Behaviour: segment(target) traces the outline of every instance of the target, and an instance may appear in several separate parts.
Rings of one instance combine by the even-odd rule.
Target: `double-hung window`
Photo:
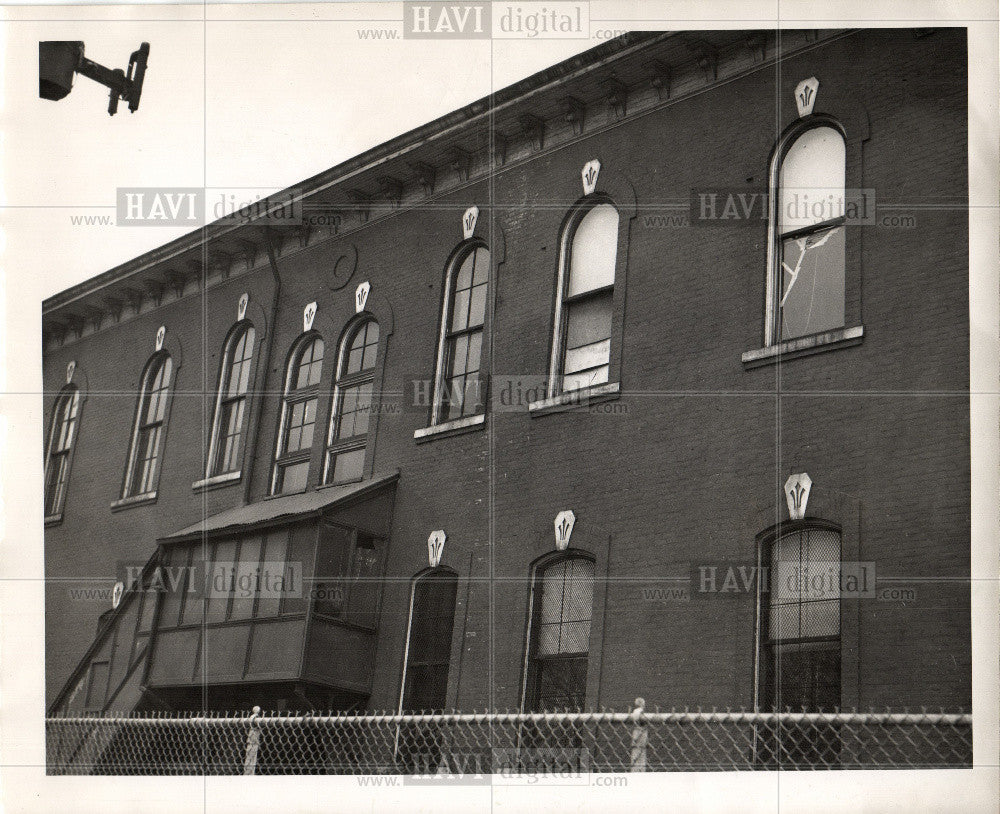
[[[147,365],[143,376],[122,494],[123,499],[155,494],[159,476],[173,366],[171,358],[165,351],[155,354]]]
[[[315,334],[308,334],[299,340],[292,354],[287,368],[285,390],[277,450],[272,481],[272,494],[289,493],[304,491],[307,485],[316,417],[319,384],[321,378],[324,349],[323,339]]]
[[[255,338],[254,328],[248,323],[239,323],[230,333],[225,346],[216,399],[215,417],[210,444],[207,477],[239,472],[248,404],[248,390],[250,382]]]
[[[839,530],[812,522],[781,533],[761,548],[761,580],[758,655],[758,707],[765,712],[833,712],[842,705],[841,628],[841,538]],[[766,725],[757,728],[756,759],[764,765],[806,765],[827,766],[838,763],[841,745],[837,724],[817,724],[809,730]]]
[[[60,393],[55,404],[50,432],[45,474],[45,517],[56,517],[61,514],[64,504],[69,474],[69,470],[79,414],[80,392],[74,385],[67,385]]]
[[[367,439],[373,407],[373,391],[380,335],[378,322],[371,318],[366,318],[349,328],[340,346],[324,469],[324,483],[341,483],[359,480],[363,477]]]
[[[531,615],[525,699],[527,707],[536,711],[560,709],[583,709],[586,698],[586,684],[593,600],[594,562],[589,556],[572,555],[562,557],[550,562],[537,572],[532,590]]]
[[[550,382],[551,395],[602,384],[609,382],[615,275],[618,246],[619,214],[615,206],[599,199],[583,206],[569,222],[563,236]]]
[[[483,365],[482,352],[490,266],[490,251],[481,242],[471,242],[458,256],[447,274],[435,384],[432,424],[456,420],[483,413],[485,404],[481,373]]]
[[[841,703],[840,592],[841,543],[839,531],[824,527],[805,527],[781,535],[763,550],[761,559],[769,565],[770,590],[762,599],[760,656],[761,672],[761,707],[767,711],[779,711],[788,708],[810,711],[831,710]]]
[[[771,266],[768,278],[767,344],[771,344],[841,328],[845,325],[845,215],[849,205],[845,191],[846,146],[842,132],[824,120],[795,135],[777,151],[771,172],[772,224]]]

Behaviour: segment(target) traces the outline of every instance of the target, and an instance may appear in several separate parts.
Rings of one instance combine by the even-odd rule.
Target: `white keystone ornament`
[[[563,552],[568,546],[575,523],[575,514],[570,510],[566,510],[559,513],[554,521],[556,549]]]
[[[355,303],[356,313],[361,313],[365,308],[371,287],[369,282],[365,281],[358,285],[355,295]]]
[[[812,483],[811,479],[807,473],[792,474],[787,480],[784,486],[785,496],[791,520],[802,520],[805,514]]]
[[[473,206],[466,210],[462,217],[462,221],[463,235],[464,239],[469,239],[473,237],[478,219],[479,209],[477,206]]]
[[[69,384],[71,383],[75,372],[76,366],[76,361],[71,361],[67,364],[66,373],[66,383]]]
[[[164,344],[165,338],[166,330],[165,326],[160,326],[156,334],[155,341],[155,350],[158,351],[162,350]]]
[[[590,161],[585,164],[581,172],[584,194],[589,195],[595,192],[601,165],[599,161],[595,159]]]
[[[123,596],[125,586],[123,581],[118,581],[113,585],[112,598],[112,605],[115,610],[119,605]]]
[[[446,539],[446,534],[444,530],[435,530],[429,535],[428,542],[428,563],[430,568],[436,568],[440,563]]]
[[[815,77],[811,77],[800,82],[796,87],[794,93],[799,115],[801,117],[812,114],[819,86],[819,80]]]
[[[245,318],[249,300],[249,293],[243,293],[239,299],[238,304],[238,311],[237,320],[241,321]]]
[[[306,332],[312,329],[313,322],[317,311],[317,302],[312,302],[305,306],[303,313],[303,331]]]

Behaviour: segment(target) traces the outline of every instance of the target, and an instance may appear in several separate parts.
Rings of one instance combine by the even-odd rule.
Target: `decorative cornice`
[[[650,85],[655,91],[659,100],[669,99],[671,88],[671,68],[669,64],[657,59],[652,59],[643,64],[650,76]]]
[[[432,195],[434,191],[436,175],[436,168],[431,164],[421,161],[415,161],[408,164],[415,173],[423,191],[426,196]]]
[[[626,84],[616,77],[612,76],[603,80],[602,83],[606,90],[609,108],[614,118],[618,120],[625,118],[627,111],[628,88]]]
[[[540,117],[530,113],[526,113],[519,116],[518,120],[525,138],[530,142],[532,151],[538,152],[544,148],[545,121]]]
[[[562,114],[565,121],[571,125],[574,135],[580,135],[583,131],[587,107],[586,103],[575,97],[570,96],[563,99],[561,103]]]
[[[364,153],[295,187],[307,202],[339,215],[329,228],[287,230],[280,240],[278,256],[304,249],[314,241],[364,228],[372,221],[418,205],[428,196],[446,194],[512,162],[521,162],[586,135],[703,90],[708,85],[758,68],[777,57],[775,36],[772,31],[636,33],[602,45]],[[48,341],[64,343],[70,334],[81,337],[93,323],[103,329],[190,292],[190,274],[183,289],[177,275],[187,268],[195,275],[198,290],[227,279],[232,273],[252,271],[261,259],[259,225],[227,221],[207,226],[46,300],[42,307]],[[786,30],[782,32],[782,53],[793,53],[851,32]],[[491,136],[486,143],[473,141],[478,120],[488,116]],[[201,264],[206,240],[211,247],[205,268]],[[92,309],[102,310],[112,319],[97,318]],[[592,110],[606,110],[609,115],[593,115]],[[453,146],[442,148],[441,140],[447,138]],[[347,177],[354,186],[344,188]]]
[[[456,146],[452,146],[447,150],[449,167],[457,174],[460,181],[464,182],[469,180],[472,164],[472,154],[466,149]]]
[[[401,180],[392,176],[381,176],[376,179],[381,193],[389,202],[393,208],[398,208],[401,203],[404,186]]]

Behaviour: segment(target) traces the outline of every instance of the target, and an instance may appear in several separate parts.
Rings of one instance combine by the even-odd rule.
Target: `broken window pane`
[[[783,240],[781,246],[782,285],[779,309],[781,314],[781,339],[790,339],[843,327],[845,319],[845,238],[843,225]]]

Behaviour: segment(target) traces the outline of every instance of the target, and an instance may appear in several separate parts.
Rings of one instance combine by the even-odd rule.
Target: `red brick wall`
[[[624,300],[620,414],[494,412],[484,430],[417,444],[412,437],[427,415],[413,410],[379,417],[373,470],[400,469],[371,707],[397,706],[410,577],[426,565],[426,535],[441,527],[449,533],[443,560],[460,574],[448,703],[459,708],[515,707],[520,701],[529,566],[553,547],[553,517],[569,507],[577,518],[572,544],[595,554],[597,571],[588,702],[621,707],[640,694],[652,705],[750,706],[753,702],[754,595],[670,603],[650,601],[642,591],[701,562],[755,559],[756,537],[784,513],[779,487],[791,472],[807,471],[814,481],[814,504],[844,526],[844,558],[876,561],[877,574],[905,579],[969,576],[968,218],[959,205],[967,200],[964,30],[944,29],[918,40],[910,30],[855,34],[766,68],[501,170],[495,178],[494,216],[507,245],[494,290],[492,373],[530,376],[547,371],[559,229],[568,205],[580,196],[580,167],[594,157],[634,188],[638,211],[631,224]],[[156,538],[242,500],[244,484],[196,495],[190,485],[201,476],[206,422],[219,352],[243,290],[270,315],[271,276],[264,268],[47,355],[46,386],[57,390],[69,358],[89,382],[63,523],[46,531],[46,577],[111,576],[117,558],[148,558]],[[687,204],[691,188],[732,186],[766,191],[769,156],[778,135],[795,117],[792,88],[813,74],[821,81],[816,111],[849,107],[868,133],[848,183],[875,189],[878,202],[913,207],[917,229],[851,228],[847,241],[856,254],[863,344],[747,371],[739,357],[761,345],[767,227],[655,228],[642,220],[665,203]],[[281,259],[282,293],[266,380],[253,480],[254,500],[268,492],[285,356],[302,327],[302,307],[315,299],[327,350],[323,376],[332,377],[337,337],[351,315],[356,283],[371,281],[373,307],[393,316],[385,351],[384,388],[397,393],[409,377],[432,375],[444,263],[461,237],[459,215],[472,203],[482,208],[478,234],[489,235],[489,190],[481,181],[435,202],[455,206],[413,209]],[[959,582],[907,582],[918,591],[914,602],[844,602],[845,703],[860,706],[970,706],[969,585]],[[139,377],[160,323],[183,345],[157,503],[112,514],[110,504],[118,495]],[[51,582],[47,592],[48,697],[58,690],[91,638],[102,605],[70,602],[63,582]],[[348,242],[357,246],[359,266],[347,287],[330,291],[332,265]],[[320,401],[312,480],[318,479],[330,399]]]

